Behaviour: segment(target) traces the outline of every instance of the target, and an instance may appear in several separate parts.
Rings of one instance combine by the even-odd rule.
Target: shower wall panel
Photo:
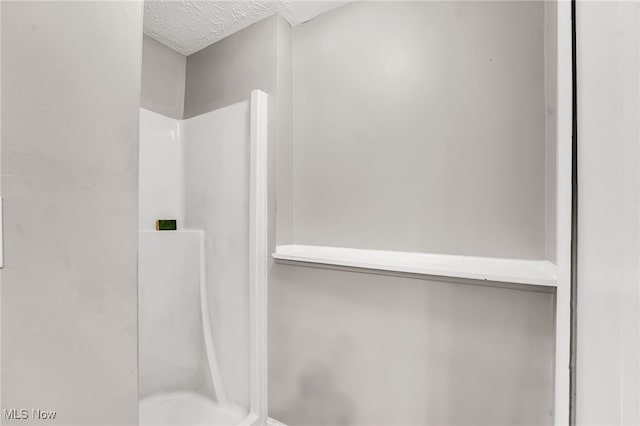
[[[146,110],[141,110],[140,161],[140,231],[140,248],[140,329],[141,397],[161,392],[181,390],[195,391],[214,397],[204,340],[198,284],[200,279],[200,247],[195,240],[201,236],[204,240],[204,268],[210,324],[206,324],[212,335],[218,367],[228,398],[239,407],[249,408],[249,293],[248,284],[249,168],[250,102],[245,101],[186,120],[177,120]],[[179,230],[175,232],[152,232],[156,218],[177,218]]]
[[[222,377],[230,400],[243,407],[249,407],[249,291],[248,283],[249,205],[249,169],[250,105],[247,100],[227,107],[189,119],[184,121],[186,146],[185,156],[186,184],[186,224],[188,228],[204,230],[205,242],[208,300],[213,338]]]
[[[191,391],[208,395],[212,391],[206,352],[204,347],[202,322],[200,314],[200,272],[202,231],[159,232],[147,231],[139,234],[139,370],[140,398],[155,394],[176,391]]]
[[[140,160],[139,197],[139,230],[154,230],[156,219],[177,219],[177,224],[179,229],[184,227],[184,167],[183,163],[184,139],[181,133],[182,122],[145,109],[140,109]]]

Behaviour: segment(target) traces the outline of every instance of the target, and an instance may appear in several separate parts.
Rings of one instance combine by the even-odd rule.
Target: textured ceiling
[[[307,1],[285,0],[237,0],[233,1],[205,0],[144,0],[144,33],[171,48],[185,55],[189,55],[223,38],[275,13],[279,13],[293,25],[297,25],[323,13],[347,3],[349,1]]]

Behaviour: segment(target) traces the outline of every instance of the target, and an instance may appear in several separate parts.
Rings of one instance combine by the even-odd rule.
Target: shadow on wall
[[[323,362],[315,360],[309,363],[303,370],[299,377],[297,391],[294,398],[285,405],[289,408],[279,413],[274,413],[274,417],[286,419],[288,424],[298,426],[306,425],[321,426],[344,426],[352,424],[354,409],[354,402],[343,393],[338,390],[332,372]],[[308,422],[312,418],[312,423]]]

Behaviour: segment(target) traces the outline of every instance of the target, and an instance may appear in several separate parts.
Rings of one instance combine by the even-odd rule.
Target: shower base
[[[189,392],[176,392],[155,395],[141,399],[139,403],[139,426],[235,426],[241,424],[247,416],[246,412],[238,408],[221,406],[216,402],[204,396]]]

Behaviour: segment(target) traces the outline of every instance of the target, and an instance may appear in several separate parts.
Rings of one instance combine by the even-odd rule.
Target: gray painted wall
[[[288,242],[532,258],[545,257],[545,126],[544,11],[542,3],[512,3],[360,2],[340,8],[293,29],[293,143],[289,151],[278,138],[277,170],[293,166],[293,223],[286,223],[281,214],[281,192],[292,189],[276,179],[278,243]],[[553,413],[553,294],[531,291],[273,264],[269,281],[269,407],[271,416],[290,425],[551,424]]]
[[[275,200],[272,206],[271,229],[277,232],[272,232],[270,244],[276,238],[278,244],[293,244],[294,191],[293,138],[293,108],[292,104],[293,94],[292,41],[292,28],[285,19],[278,18],[277,51],[276,89],[270,99],[276,106],[276,137],[274,143],[270,143],[269,158],[274,159],[269,170],[271,183],[269,193],[270,200]],[[275,208],[277,204],[277,215]]]
[[[186,67],[187,57],[167,47],[148,36],[143,35],[141,107],[173,118],[182,119],[184,110]]]
[[[545,143],[544,2],[355,2],[321,16],[293,30],[294,112],[294,240],[302,244],[536,259],[545,258]]]
[[[269,416],[290,425],[529,425],[552,424],[553,389],[553,298],[551,294],[517,290],[282,265],[275,265],[270,283],[269,318]]]
[[[4,198],[5,267],[2,271],[2,407],[55,410],[58,416],[47,424],[74,425],[129,425],[137,423],[137,240],[138,118],[140,91],[142,2],[2,2],[2,194]],[[23,420],[4,424],[28,424]]]
[[[546,186],[545,203],[546,259],[556,263],[556,243],[555,239],[557,231],[556,214],[556,201],[557,195],[556,188],[557,182],[556,175],[557,159],[556,154],[557,134],[557,115],[556,111],[557,93],[557,83],[556,79],[557,69],[557,2],[544,1],[545,19],[545,123],[546,155],[545,153],[546,164],[545,168]]]
[[[278,16],[273,16],[250,26],[188,57],[186,71],[186,90],[184,112],[185,119],[248,99],[251,91],[258,88],[272,94],[276,85],[277,32]]]

